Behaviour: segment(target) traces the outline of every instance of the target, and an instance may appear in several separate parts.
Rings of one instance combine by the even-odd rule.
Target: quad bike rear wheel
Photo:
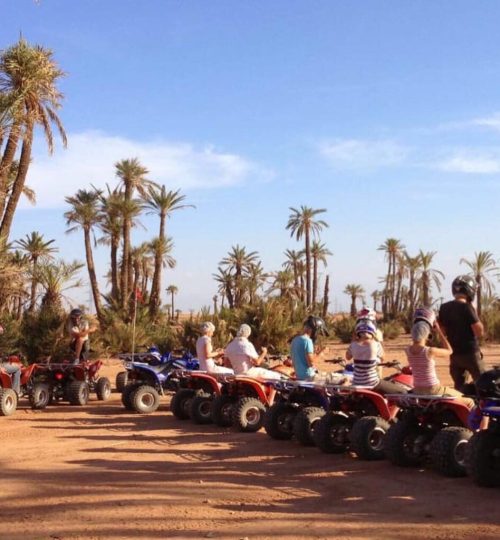
[[[293,422],[298,409],[289,403],[283,402],[277,402],[270,407],[266,412],[264,416],[264,427],[267,434],[274,439],[279,440],[288,440],[292,438],[293,434]]]
[[[149,414],[155,412],[158,408],[160,404],[160,396],[157,390],[153,387],[149,385],[141,385],[131,394],[130,399],[131,405],[133,410],[141,414]]]
[[[134,410],[132,404],[131,397],[133,393],[140,385],[141,384],[135,383],[131,384],[126,385],[122,392],[121,400],[123,405],[124,405],[125,409],[130,411]]]
[[[18,398],[16,393],[13,389],[9,388],[0,388],[0,416],[10,416],[16,411],[17,407]]]
[[[38,410],[44,409],[48,406],[51,399],[51,390],[49,384],[41,382],[37,382],[39,383],[35,383],[29,395],[29,399],[31,407]]]
[[[351,431],[350,437],[351,441],[351,449],[360,459],[367,460],[380,460],[385,458],[384,444],[385,438],[390,426],[388,421],[378,416],[367,416],[361,418],[356,421]]]
[[[115,385],[117,392],[123,392],[123,391],[127,385],[128,379],[128,372],[126,371],[120,371],[116,376],[115,381]]]
[[[250,397],[243,397],[236,404],[233,411],[233,425],[243,432],[256,432],[262,427],[266,410],[265,405],[261,401],[256,398]]]
[[[171,400],[170,409],[176,418],[181,420],[185,420],[190,418],[189,413],[190,403],[193,398],[196,392],[192,389],[180,388],[174,395]]]
[[[440,430],[433,439],[429,449],[429,453],[432,464],[435,469],[442,474],[449,477],[460,477],[466,475],[466,448],[472,435],[472,431],[464,427],[449,426]]]
[[[500,487],[500,433],[489,430],[484,430],[474,434],[467,445],[466,462],[467,471],[476,485],[484,487]]]
[[[71,405],[78,405],[83,406],[88,403],[89,397],[90,392],[88,383],[84,381],[75,380],[70,382],[66,385],[66,394],[68,400]]]
[[[314,441],[316,445],[322,452],[329,453],[342,453],[346,451],[349,445],[349,438],[352,425],[352,420],[344,414],[333,412],[328,412],[316,424],[313,434]]]
[[[232,424],[232,413],[233,407],[235,403],[235,399],[227,395],[220,395],[215,397],[211,403],[211,416],[212,422],[216,425],[220,427],[230,427]]]
[[[314,446],[314,441],[313,436],[314,430],[320,420],[325,414],[326,411],[323,408],[310,406],[311,407],[306,407],[299,411],[295,417],[293,425],[293,433],[297,441],[304,446]]]
[[[424,460],[427,454],[427,448],[432,438],[432,433],[428,430],[418,425],[415,421],[402,419],[390,427],[385,438],[385,453],[390,462],[395,465],[402,466],[416,466],[421,464]]]
[[[211,407],[213,396],[205,392],[200,392],[191,400],[190,405],[190,416],[193,421],[198,424],[207,424],[212,423],[211,411]]]
[[[96,383],[95,390],[98,400],[102,401],[106,401],[110,398],[111,394],[111,383],[109,379],[105,377],[100,377]]]

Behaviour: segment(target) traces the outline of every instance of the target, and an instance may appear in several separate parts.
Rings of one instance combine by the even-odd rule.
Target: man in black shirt
[[[475,382],[481,373],[485,371],[485,367],[479,347],[478,339],[483,335],[484,329],[472,304],[476,290],[475,281],[469,276],[459,276],[452,282],[452,291],[455,299],[442,305],[439,312],[439,321],[453,349],[450,359],[450,373],[456,389],[462,392],[466,379],[466,373],[469,372]]]

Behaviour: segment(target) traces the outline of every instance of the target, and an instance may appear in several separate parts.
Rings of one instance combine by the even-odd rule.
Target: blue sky
[[[67,74],[60,87],[66,96],[60,115],[68,133],[70,147],[49,157],[41,139],[37,144],[29,184],[36,189],[39,203],[34,209],[25,204],[16,216],[13,239],[37,229],[57,241],[63,257],[84,259],[79,237],[64,235],[64,196],[90,185],[115,184],[113,164],[120,159],[138,156],[150,172],[150,177],[172,189],[182,188],[196,209],[176,213],[169,222],[168,232],[174,239],[177,268],[164,276],[164,286],[173,283],[179,287],[178,306],[185,311],[209,304],[216,288],[211,276],[231,246],[238,243],[260,253],[266,270],[278,270],[286,248],[300,248],[285,230],[290,207],[307,206],[329,209],[325,217],[330,226],[320,237],[334,254],[329,261],[334,308],[347,308],[348,300],[342,292],[347,283],[361,283],[369,293],[378,287],[385,268],[383,254],[376,249],[388,237],[400,238],[410,251],[437,251],[434,267],[446,273],[444,297],[453,276],[466,270],[458,261],[483,249],[498,255],[500,176],[500,3],[493,1],[474,2],[457,0],[393,1],[277,0],[273,1],[63,0],[0,0],[1,26],[0,49],[14,43],[21,33],[29,41],[54,49],[56,59]],[[134,231],[137,244],[156,233],[155,219],[142,220],[148,231]],[[96,252],[100,274],[108,272],[107,252],[102,247]]]

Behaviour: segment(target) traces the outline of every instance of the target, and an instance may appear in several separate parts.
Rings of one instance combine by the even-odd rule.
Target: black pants
[[[478,379],[481,374],[487,370],[480,351],[465,353],[455,353],[450,356],[450,374],[453,380],[455,389],[462,391],[467,379],[467,373],[470,374],[474,382]]]
[[[388,394],[405,394],[409,391],[405,386],[397,382],[381,379],[377,385],[373,389],[374,391],[379,393],[383,395]]]

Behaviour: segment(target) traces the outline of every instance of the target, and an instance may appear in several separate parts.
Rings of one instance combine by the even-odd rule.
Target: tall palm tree
[[[174,268],[176,264],[175,260],[171,255],[174,246],[172,238],[168,237],[164,238],[156,237],[150,243],[152,252],[154,253],[155,259],[155,265],[158,258],[162,267]],[[156,272],[153,275],[150,296],[149,313],[153,316],[158,312],[160,301],[159,295],[155,297],[155,303],[151,304],[151,299],[158,285],[157,281],[158,281],[160,274]]]
[[[151,249],[151,244],[148,242],[144,242],[138,246],[132,248],[130,253],[132,262],[133,274],[133,288],[136,300],[141,297],[143,303],[147,294],[145,286],[143,286],[144,280],[143,272],[145,267],[144,262],[145,260],[150,259]]]
[[[293,271],[294,281],[294,285],[297,291],[300,286],[299,281],[299,265],[303,260],[304,252],[287,249],[285,252],[286,260],[282,266]]]
[[[432,302],[430,291],[433,283],[439,292],[441,289],[441,281],[445,276],[441,271],[433,269],[430,267],[432,263],[433,259],[437,252],[433,251],[429,252],[424,252],[420,249],[419,255],[421,262],[420,274],[417,281],[420,291],[420,297],[424,306],[430,306]]]
[[[214,316],[215,315],[217,315],[218,311],[218,296],[217,294],[212,297],[213,305]]]
[[[233,293],[234,289],[234,278],[230,270],[226,268],[219,266],[216,273],[212,275],[214,279],[218,284],[218,291],[222,297],[221,306],[223,306],[224,298],[227,298],[230,310],[234,308],[234,297]]]
[[[156,185],[145,177],[149,172],[147,168],[142,165],[136,157],[132,159],[125,159],[115,163],[116,175],[119,179],[121,187],[123,185],[124,203],[129,204],[133,199],[136,190],[141,196],[145,196],[149,186]],[[123,217],[123,248],[120,287],[122,307],[125,308],[129,300],[132,286],[131,266],[131,257],[130,259],[132,218],[128,212]]]
[[[356,284],[347,284],[344,290],[344,293],[350,296],[351,300],[350,315],[355,317],[357,312],[356,302],[358,298],[363,298],[365,292],[364,288],[360,285]]]
[[[473,260],[470,260],[463,258],[460,259],[460,264],[465,264],[470,269],[477,284],[477,298],[476,303],[478,316],[481,317],[482,307],[482,298],[484,291],[488,297],[491,296],[494,290],[494,286],[488,277],[492,273],[496,273],[497,277],[499,268],[498,269],[497,263],[490,251],[481,251],[479,252],[475,252]]]
[[[384,295],[382,301],[382,307],[384,316],[390,312],[394,315],[395,299],[396,265],[396,260],[398,255],[405,247],[399,239],[391,238],[387,238],[384,243],[378,247],[378,250],[384,251],[386,260],[388,263],[388,268],[385,282]]]
[[[167,294],[168,292],[171,296],[171,318],[174,319],[175,310],[174,307],[174,296],[178,291],[178,287],[174,285],[170,285],[166,288]]]
[[[258,260],[258,253],[253,251],[253,252],[246,253],[246,248],[238,245],[232,246],[231,250],[225,258],[219,263],[234,272],[234,279],[233,283],[234,287],[234,305],[236,308],[241,307],[244,293],[244,273],[252,264],[256,264]]]
[[[422,260],[420,255],[415,256],[411,256],[405,251],[404,253],[406,270],[407,268],[409,282],[407,295],[408,299],[408,311],[411,316],[413,315],[418,295],[417,278],[421,269],[422,265]]]
[[[56,126],[65,146],[67,141],[65,131],[56,112],[60,107],[63,96],[56,86],[59,79],[64,75],[53,59],[52,51],[39,46],[31,46],[22,37],[15,45],[4,51],[0,58],[0,91],[12,97],[10,113],[12,120],[7,143],[0,165],[0,208],[4,207],[8,191],[8,178],[19,140],[22,139],[22,144],[17,174],[12,186],[0,227],[0,236],[8,238],[16,209],[24,187],[31,159],[32,145],[35,126],[40,125],[47,141],[50,154],[53,150],[53,140],[52,123]]]
[[[272,273],[273,280],[271,285],[270,292],[279,291],[279,296],[282,298],[292,299],[296,297],[296,291],[294,285],[294,279],[292,271],[288,270],[283,270]]]
[[[312,305],[315,306],[317,298],[318,280],[318,262],[322,262],[325,267],[327,266],[327,257],[333,254],[327,249],[325,245],[317,241],[313,241],[311,248],[311,255],[313,262],[313,272],[312,295]]]
[[[265,283],[269,275],[264,271],[261,261],[256,262],[258,263],[253,263],[248,266],[245,279],[246,281],[246,287],[248,294],[248,300],[250,304],[254,304],[256,300],[258,291],[260,290]]]
[[[297,242],[304,237],[305,245],[306,269],[306,306],[310,308],[312,298],[311,275],[311,235],[316,238],[322,229],[329,226],[324,220],[315,220],[316,216],[327,211],[324,209],[315,209],[305,206],[301,206],[299,210],[290,206],[291,213],[289,217],[286,229],[290,230],[291,236],[295,236]]]
[[[31,264],[31,272],[32,276],[31,281],[31,285],[30,304],[28,310],[29,312],[33,312],[35,306],[37,282],[37,269],[39,258],[45,258],[50,259],[53,253],[56,253],[59,249],[51,245],[56,241],[54,239],[46,241],[45,240],[42,235],[35,231],[33,231],[30,235],[26,235],[26,237],[15,242],[21,249],[27,253]]]
[[[174,211],[190,207],[195,208],[190,204],[184,204],[185,196],[180,194],[180,190],[174,191],[167,191],[164,185],[160,187],[148,186],[147,193],[143,196],[144,204],[148,214],[154,214],[159,216],[160,220],[158,237],[164,240],[166,233],[165,228],[167,218],[171,217]],[[161,277],[162,266],[161,253],[155,253],[155,268],[153,278],[153,286],[150,298],[150,312],[153,317],[157,315],[158,311],[162,276]]]
[[[63,260],[58,260],[54,262],[44,262],[39,265],[37,270],[38,280],[44,291],[41,303],[42,308],[58,309],[62,309],[62,300],[64,291],[81,286],[82,282],[78,279],[77,275],[84,265],[76,260],[68,263]]]
[[[95,268],[91,242],[92,228],[98,224],[100,216],[99,203],[102,193],[93,189],[92,191],[80,189],[74,196],[65,197],[66,203],[70,205],[71,209],[64,214],[67,226],[71,226],[65,233],[72,233],[81,228],[83,230],[87,265],[97,318],[101,324],[103,319],[102,305]]]
[[[376,311],[377,311],[378,302],[380,301],[381,297],[382,296],[380,291],[376,290],[371,293],[371,296],[373,300],[373,310]]]

